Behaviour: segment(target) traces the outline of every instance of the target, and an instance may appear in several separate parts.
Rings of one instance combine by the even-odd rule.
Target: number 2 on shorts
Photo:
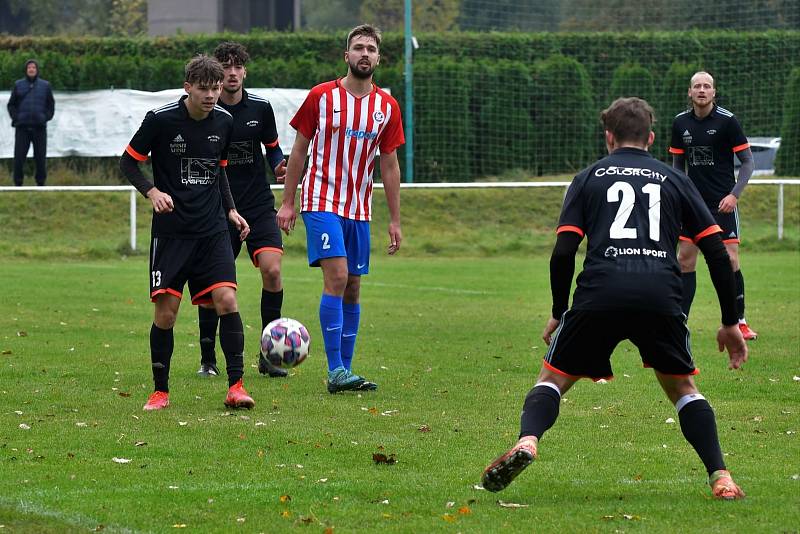
[[[322,248],[323,250],[327,250],[331,248],[329,242],[329,234],[327,233],[322,233],[321,236],[322,244]]]

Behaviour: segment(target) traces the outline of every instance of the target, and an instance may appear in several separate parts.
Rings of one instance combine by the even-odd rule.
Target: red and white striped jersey
[[[314,86],[289,124],[312,142],[309,164],[302,182],[301,212],[317,211],[332,212],[349,219],[367,221],[371,220],[372,180],[377,148],[384,154],[393,152],[405,142],[399,105],[391,95],[374,85],[370,93],[360,98],[355,97],[346,91],[339,79]]]

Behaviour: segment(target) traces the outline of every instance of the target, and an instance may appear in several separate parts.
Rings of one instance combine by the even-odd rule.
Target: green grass
[[[405,532],[587,531],[592,532],[788,532],[800,525],[800,425],[798,349],[800,345],[800,252],[794,251],[752,253],[741,257],[748,286],[748,317],[761,337],[751,345],[751,358],[742,373],[729,371],[712,338],[719,315],[707,273],[701,271],[691,322],[699,386],[714,407],[727,462],[749,497],[734,504],[710,500],[702,465],[682,437],[672,408],[628,342],[620,346],[613,357],[616,379],[604,385],[582,381],[565,398],[558,423],[542,440],[540,459],[500,495],[474,489],[484,465],[515,441],[522,398],[534,382],[545,347],[538,337],[550,308],[546,255],[432,259],[423,252],[389,258],[379,253],[362,285],[363,321],[357,348],[356,370],[381,384],[377,393],[328,395],[324,388],[325,362],[316,314],[321,283],[319,271],[307,269],[299,254],[286,254],[284,314],[303,320],[312,330],[312,356],[286,380],[264,379],[252,367],[258,329],[259,275],[244,261],[239,261],[240,299],[249,351],[246,385],[258,404],[251,412],[227,412],[223,406],[225,379],[202,380],[195,376],[198,360],[196,311],[185,304],[176,327],[169,410],[146,414],[140,410],[151,388],[147,338],[153,307],[147,302],[146,256],[108,261],[63,261],[57,252],[46,261],[5,258],[2,263],[4,313],[0,317],[0,521],[9,532],[75,532],[96,529],[112,532],[173,532],[178,525],[195,532],[366,531]],[[69,247],[64,224],[52,223],[56,238],[41,243]],[[396,465],[375,465],[371,457],[376,451],[397,457]],[[405,227],[409,243],[417,237],[413,221]],[[498,500],[529,506],[517,509],[499,507]],[[460,244],[466,254],[475,250],[470,242]],[[130,464],[113,463],[113,457],[131,459]]]
[[[474,190],[454,189],[407,189],[402,191],[403,255],[407,257],[491,257],[496,255],[522,257],[550,252],[554,241],[554,233],[564,192],[561,187]],[[131,254],[129,247],[129,193],[37,193],[11,192],[0,195],[0,258],[39,258],[109,259]],[[741,200],[740,209],[743,236],[742,253],[745,262],[749,251],[800,250],[800,186],[785,186],[785,234],[782,242],[776,239],[776,204],[777,186],[751,186]],[[372,228],[374,254],[382,252],[386,246],[387,214],[382,190],[376,190],[374,199],[375,217]],[[139,254],[147,254],[151,213],[149,202],[137,195],[138,216],[137,250]],[[296,235],[285,240],[287,254],[301,257],[305,255],[304,226],[298,222]]]

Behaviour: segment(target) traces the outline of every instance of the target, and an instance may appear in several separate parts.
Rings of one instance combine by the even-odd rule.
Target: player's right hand
[[[277,213],[276,218],[279,228],[284,231],[287,235],[294,229],[296,221],[297,215],[293,206],[289,206],[283,203]]]
[[[146,194],[151,201],[154,210],[157,214],[168,213],[174,210],[174,204],[170,195],[161,191],[154,187]]]
[[[748,355],[748,348],[740,330],[737,324],[727,326],[723,325],[720,327],[717,334],[718,348],[720,352],[726,349],[729,355],[729,369],[739,369],[747,361]]]
[[[542,338],[546,344],[546,345],[550,345],[552,341],[552,335],[558,327],[561,322],[551,316],[548,320],[542,333]]]

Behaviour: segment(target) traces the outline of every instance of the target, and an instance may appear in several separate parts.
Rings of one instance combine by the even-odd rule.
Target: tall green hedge
[[[800,68],[795,68],[791,73],[786,89],[784,102],[783,125],[781,129],[781,145],[776,158],[776,174],[787,176],[800,176]]]
[[[594,160],[604,149],[597,113],[622,93],[641,92],[657,111],[656,143],[651,152],[666,160],[672,117],[686,106],[686,91],[691,73],[702,68],[715,74],[719,102],[736,113],[747,134],[772,136],[795,125],[780,109],[797,110],[797,93],[790,93],[787,83],[791,69],[800,66],[800,31],[755,32],[541,33],[445,33],[416,35],[421,46],[415,53],[415,164],[417,180],[467,180],[519,168],[535,173],[571,172]],[[40,60],[43,75],[59,90],[86,90],[112,87],[157,90],[181,86],[185,61],[198,52],[210,53],[221,40],[232,39],[246,44],[252,58],[248,74],[249,86],[307,88],[345,73],[343,54],[345,34],[304,33],[262,33],[208,36],[184,35],[167,38],[19,38],[0,36],[0,91],[22,76],[24,61],[32,56]],[[404,109],[402,34],[388,33],[382,45],[382,64],[376,72],[376,84],[390,88]],[[782,151],[783,170],[790,164],[785,159],[798,151]],[[791,143],[791,134],[786,134],[784,143]]]

